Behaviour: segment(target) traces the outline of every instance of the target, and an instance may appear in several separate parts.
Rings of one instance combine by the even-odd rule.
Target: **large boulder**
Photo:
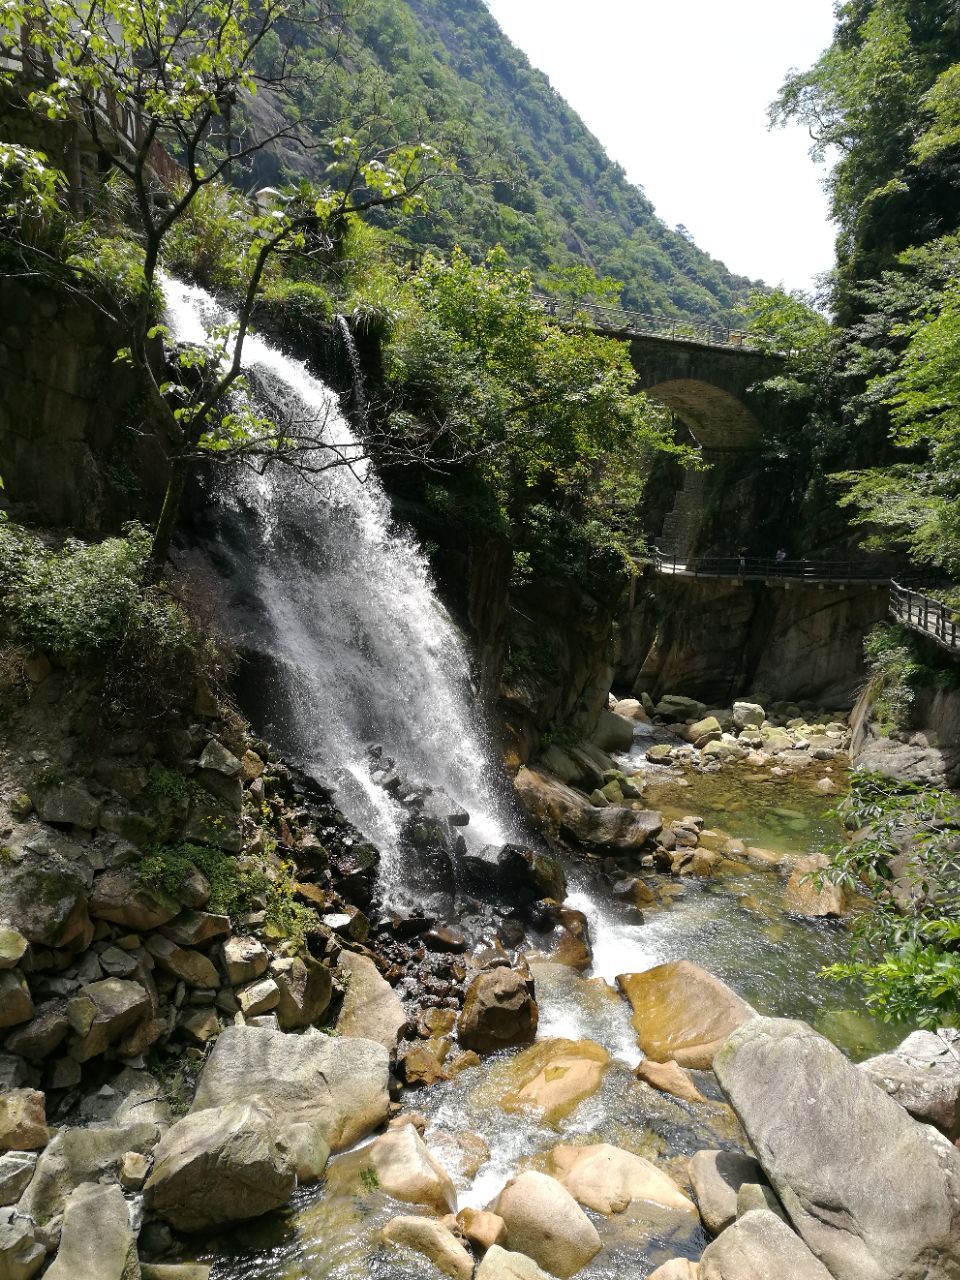
[[[605,708],[601,712],[597,726],[592,736],[592,742],[603,751],[620,753],[629,752],[632,746],[635,726],[634,720]]]
[[[539,1112],[548,1123],[556,1123],[575,1109],[581,1101],[598,1091],[610,1061],[610,1055],[601,1045],[589,1040],[546,1039],[537,1043],[514,1058],[506,1070],[507,1088],[499,1100],[506,1110],[534,1110]]]
[[[449,1228],[439,1221],[416,1216],[401,1216],[391,1220],[380,1232],[380,1238],[383,1243],[411,1250],[427,1258],[439,1271],[455,1280],[471,1280],[474,1269],[473,1257]]]
[[[912,1033],[894,1050],[862,1062],[859,1067],[880,1087],[917,1119],[934,1125],[951,1138],[960,1137],[960,1030],[942,1027],[938,1032],[920,1031]]]
[[[640,1047],[647,1056],[657,1061],[673,1060],[682,1066],[694,1069],[710,1069],[716,1051],[737,1027],[754,1015],[751,1007],[715,976],[688,961],[683,960],[660,965],[641,973],[619,975],[616,981],[633,1006],[633,1023]]]
[[[141,1280],[136,1237],[132,1229],[126,1203],[119,1186],[86,1183],[75,1189],[67,1199],[58,1251],[54,1261],[46,1273],[47,1280]]]
[[[351,1037],[329,1037],[320,1033],[295,1036],[267,1028],[233,1026],[226,1029],[218,1039],[200,1077],[193,1109],[199,1110],[257,1098],[269,1104],[274,1111],[281,1136],[292,1126],[305,1125],[334,1151],[344,1150],[379,1127],[386,1120],[389,1103],[389,1064],[387,1052],[379,1042]]]
[[[346,978],[347,989],[336,1026],[341,1037],[360,1037],[380,1043],[392,1054],[396,1049],[408,1020],[407,1015],[396,992],[381,975],[374,962],[367,957],[344,950],[340,957],[340,967]]]
[[[458,1040],[464,1048],[487,1054],[501,1048],[531,1043],[535,1038],[538,1022],[538,1008],[534,997],[533,982],[526,974],[506,966],[478,974],[469,985],[457,1024]]]
[[[41,1149],[46,1146],[49,1139],[45,1113],[45,1096],[42,1091],[26,1088],[20,1088],[0,1093],[0,1151],[23,1151]]]
[[[960,1275],[960,1152],[930,1126],[920,1125],[836,1048],[801,1021],[756,1018],[741,1025],[715,1057],[714,1068],[764,1170],[799,1234],[836,1280],[947,1280]]]
[[[509,1251],[498,1245],[492,1245],[485,1254],[475,1274],[475,1280],[550,1280],[549,1276],[529,1257],[521,1253]]]
[[[738,1192],[743,1185],[762,1183],[765,1179],[759,1163],[751,1157],[741,1153],[713,1150],[700,1150],[690,1159],[689,1176],[704,1225],[715,1236],[728,1227],[737,1217]]]
[[[566,878],[562,867],[556,859],[521,845],[507,843],[497,854],[498,878],[501,890],[512,904],[524,906],[543,899],[553,899],[560,902],[566,897]]]
[[[36,1225],[30,1217],[23,1214],[13,1207],[0,1209],[0,1277],[4,1280],[31,1280],[44,1263],[46,1252],[43,1243],[39,1240]]]
[[[751,728],[758,728],[762,726],[766,717],[764,709],[760,704],[744,701],[735,701],[732,708],[734,724],[738,729]]]
[[[329,1007],[333,990],[331,970],[326,966],[307,955],[279,958],[272,962],[270,972],[281,996],[275,1010],[281,1030],[289,1031],[307,1027],[317,1022]]]
[[[541,829],[552,838],[562,836],[588,848],[605,849],[616,852],[631,852],[640,849],[662,830],[662,816],[655,811],[634,809],[618,805],[605,808],[595,808],[586,797],[541,770],[525,768],[520,770],[515,780],[515,788],[524,807]]]
[[[696,1213],[695,1206],[670,1176],[642,1157],[608,1144],[603,1143],[584,1147],[564,1144],[553,1148],[549,1156],[550,1171],[581,1205],[607,1216],[623,1212],[635,1201],[644,1201],[688,1213]]]
[[[370,1144],[341,1156],[332,1162],[327,1172],[327,1192],[333,1195],[355,1195],[366,1186],[375,1186],[395,1199],[406,1203],[422,1205],[442,1215],[456,1210],[456,1193],[452,1179],[428,1150],[413,1124],[405,1124],[389,1130]]]
[[[525,1254],[547,1271],[563,1280],[575,1274],[599,1253],[602,1246],[596,1229],[568,1191],[554,1177],[535,1171],[528,1171],[509,1181],[498,1197],[494,1211],[506,1222],[508,1249]]]
[[[12,1151],[0,1155],[0,1206],[8,1206],[16,1203],[34,1175],[38,1158],[36,1152]]]
[[[791,1229],[776,1214],[763,1210],[756,1210],[746,1214],[709,1245],[702,1256],[699,1275],[700,1280],[788,1280],[831,1280],[830,1273]]]
[[[68,1003],[66,1009],[67,1015],[76,1033],[70,1043],[70,1055],[79,1062],[84,1062],[103,1052],[132,1027],[150,1015],[152,1008],[150,998],[145,988],[138,982],[116,978],[107,978],[85,985]]]
[[[132,930],[145,931],[158,928],[172,920],[180,911],[180,904],[161,889],[145,882],[136,870],[127,868],[101,874],[94,883],[89,905],[90,914],[96,919],[105,920]]]
[[[29,843],[17,851],[20,855],[5,861],[0,879],[0,918],[12,925],[32,944],[47,946],[66,947],[88,943],[90,925],[87,909],[84,879],[79,869],[62,856],[38,846],[35,852]]]
[[[700,1269],[699,1264],[687,1259],[673,1259],[658,1268],[649,1275],[648,1280],[700,1280]]]
[[[679,695],[668,694],[662,697],[656,705],[654,710],[656,715],[666,721],[671,722],[700,719],[705,713],[707,708],[705,704],[694,699]]]
[[[153,1168],[144,1188],[146,1207],[179,1231],[200,1231],[259,1216],[285,1204],[297,1186],[297,1158],[284,1142],[272,1110],[256,1099],[190,1112],[169,1130],[156,1149]]]

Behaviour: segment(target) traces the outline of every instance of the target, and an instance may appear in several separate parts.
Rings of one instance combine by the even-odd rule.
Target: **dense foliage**
[[[672,442],[668,415],[635,389],[636,378],[626,345],[583,328],[559,327],[533,300],[529,273],[513,271],[502,249],[477,267],[456,250],[447,263],[430,256],[404,289],[401,309],[386,350],[387,372],[394,396],[393,430],[414,436],[425,430],[470,463],[451,472],[452,483],[470,487],[475,501],[464,506],[461,519],[481,522],[510,537],[521,572],[537,571],[615,587],[621,569],[643,549],[636,511],[655,453],[683,454]]]
[[[222,658],[210,640],[196,627],[184,608],[153,580],[150,570],[151,535],[139,525],[130,527],[123,536],[89,544],[72,538],[57,544],[0,515],[0,613],[5,625],[0,635],[0,645],[6,656],[39,650],[64,663],[90,663],[102,678],[103,697],[117,710],[133,711],[145,718],[164,717],[173,696],[191,699],[198,679],[216,676]]]
[[[883,1020],[910,1022],[929,1027],[954,1024],[960,1015],[960,920],[956,909],[960,896],[960,804],[954,794],[869,774],[857,774],[842,812],[848,826],[859,834],[833,853],[830,878],[852,893],[868,896],[869,904],[856,918],[856,943],[852,963],[832,966],[827,976],[858,979],[866,987],[868,1003]]]
[[[812,320],[781,308],[780,321],[796,336],[788,343],[806,355],[791,361],[796,378],[784,389],[796,401],[806,398],[808,421],[801,443],[811,472],[836,472],[838,495],[872,548],[904,551],[920,563],[960,573],[960,468],[958,464],[958,357],[960,353],[960,114],[960,13],[950,0],[852,0],[839,6],[834,41],[811,69],[790,75],[773,109],[773,120],[799,119],[811,129],[816,157],[833,161],[828,181],[838,234],[838,264],[826,301],[836,317],[823,340],[810,341]]]
[[[583,264],[622,283],[624,306],[678,316],[709,316],[728,323],[750,285],[696,247],[685,234],[666,228],[641,190],[631,184],[578,117],[520,51],[507,40],[481,0],[365,0],[348,8],[345,23],[334,39],[307,38],[316,63],[332,58],[340,69],[297,95],[298,115],[314,129],[333,120],[338,130],[380,146],[391,139],[424,137],[458,160],[459,174],[432,195],[428,210],[397,228],[409,243],[447,253],[457,244],[476,262],[499,243],[517,266],[528,267],[540,283],[563,268]],[[269,168],[260,160],[258,172],[266,180],[315,171],[311,154],[286,152]],[[279,41],[273,41],[264,56],[279,57]],[[383,224],[397,227],[397,221],[385,214]]]

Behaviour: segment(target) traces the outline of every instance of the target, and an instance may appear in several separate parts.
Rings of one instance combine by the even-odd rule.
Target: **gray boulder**
[[[67,1016],[76,1033],[70,1044],[70,1055],[81,1063],[103,1052],[127,1031],[151,1013],[151,1001],[146,989],[137,982],[115,978],[107,978],[84,986],[68,1003],[66,1008]]]
[[[34,1174],[38,1158],[37,1153],[32,1151],[5,1152],[0,1158],[0,1205],[5,1206],[16,1204]]]
[[[65,1201],[72,1191],[83,1183],[103,1180],[116,1181],[125,1154],[129,1151],[148,1153],[157,1141],[157,1126],[151,1123],[137,1122],[122,1126],[93,1129],[63,1129],[55,1135],[38,1160],[35,1173],[19,1204],[20,1210],[42,1226],[62,1212]]]
[[[521,1253],[509,1251],[497,1245],[493,1245],[485,1254],[476,1272],[475,1280],[550,1280],[549,1276],[529,1257]]]
[[[951,1138],[960,1137],[960,1031],[952,1028],[942,1028],[938,1032],[918,1031],[911,1034],[893,1051],[870,1059],[860,1064],[860,1069],[917,1119],[934,1125]]]
[[[739,1190],[745,1184],[753,1184],[764,1181],[762,1171],[757,1161],[744,1154],[714,1150],[700,1150],[691,1158],[689,1168],[690,1180],[704,1225],[712,1234],[717,1235],[729,1226],[737,1217],[737,1203]]]
[[[285,1031],[304,1028],[318,1021],[328,1008],[332,997],[332,975],[330,969],[309,956],[301,957],[296,956],[277,959],[270,966],[271,975],[279,990],[279,1001],[275,1010],[280,1028]]]
[[[394,1054],[408,1019],[397,993],[382,976],[371,959],[345,950],[340,957],[340,969],[347,977],[347,989],[336,1026],[339,1035],[348,1038],[360,1037],[376,1041]]]
[[[830,1043],[803,1022],[756,1017],[738,1028],[714,1057],[714,1070],[789,1218],[811,1251],[823,1262],[835,1280],[952,1280],[960,1275],[960,1152],[931,1127],[920,1125]]]
[[[0,1280],[29,1280],[38,1272],[44,1261],[46,1254],[45,1248],[38,1238],[35,1222],[11,1207],[0,1209]]]
[[[101,804],[84,787],[77,783],[63,782],[34,791],[31,796],[39,817],[45,822],[76,826],[89,830],[96,828],[100,818]]]
[[[96,879],[90,899],[90,914],[96,919],[101,919],[137,931],[156,929],[172,920],[180,910],[180,904],[163,890],[144,882],[138,873],[131,868],[105,872]]]
[[[26,843],[19,852],[22,856],[6,861],[0,881],[0,916],[33,944],[62,947],[84,944],[89,941],[90,924],[86,904],[86,891],[82,873],[62,856],[46,851],[36,852]]]
[[[606,709],[601,711],[597,727],[592,736],[592,742],[602,750],[610,752],[627,752],[631,749],[635,726],[633,720]]]
[[[285,1204],[297,1186],[296,1158],[283,1142],[272,1109],[255,1099],[191,1112],[170,1129],[156,1149],[152,1171],[144,1187],[145,1204],[149,1210],[180,1231],[200,1231],[259,1216]]]
[[[796,1234],[776,1214],[763,1210],[754,1210],[738,1220],[709,1245],[701,1259],[700,1280],[831,1280],[830,1274]]]
[[[345,1150],[385,1122],[388,1110],[389,1059],[385,1047],[371,1040],[356,1038],[332,1038],[319,1033],[294,1036],[266,1028],[229,1026],[219,1037],[201,1075],[194,1103],[194,1111],[258,1098],[273,1107],[281,1133],[291,1126],[304,1125],[333,1151]]]
[[[66,1203],[59,1247],[55,1260],[46,1273],[47,1280],[142,1280],[136,1242],[124,1196],[118,1185],[83,1184],[72,1192]]]

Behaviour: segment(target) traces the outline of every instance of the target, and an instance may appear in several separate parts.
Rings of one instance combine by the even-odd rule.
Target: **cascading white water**
[[[468,683],[469,660],[458,633],[435,593],[425,556],[411,536],[393,527],[388,499],[341,410],[335,393],[299,362],[254,335],[243,346],[243,364],[255,382],[257,404],[271,415],[297,415],[323,425],[323,439],[355,461],[308,478],[277,465],[260,474],[244,471],[210,495],[215,511],[209,557],[233,582],[233,606],[226,611],[234,640],[270,653],[283,674],[286,719],[279,745],[338,788],[338,805],[383,852],[382,888],[388,901],[403,901],[402,876],[393,853],[404,812],[373,780],[368,747],[377,742],[410,780],[437,788],[470,813],[469,837],[474,844],[499,844],[510,838],[509,826]],[[229,322],[230,316],[202,289],[166,279],[167,325],[178,343],[203,343],[212,327]],[[227,548],[225,531],[232,518],[243,522],[242,547]]]

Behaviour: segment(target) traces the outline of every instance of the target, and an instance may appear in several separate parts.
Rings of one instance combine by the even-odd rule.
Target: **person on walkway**
[[[775,555],[776,569],[778,576],[783,576],[784,570],[784,565],[787,558],[787,552],[785,548],[781,547],[777,551]]]

